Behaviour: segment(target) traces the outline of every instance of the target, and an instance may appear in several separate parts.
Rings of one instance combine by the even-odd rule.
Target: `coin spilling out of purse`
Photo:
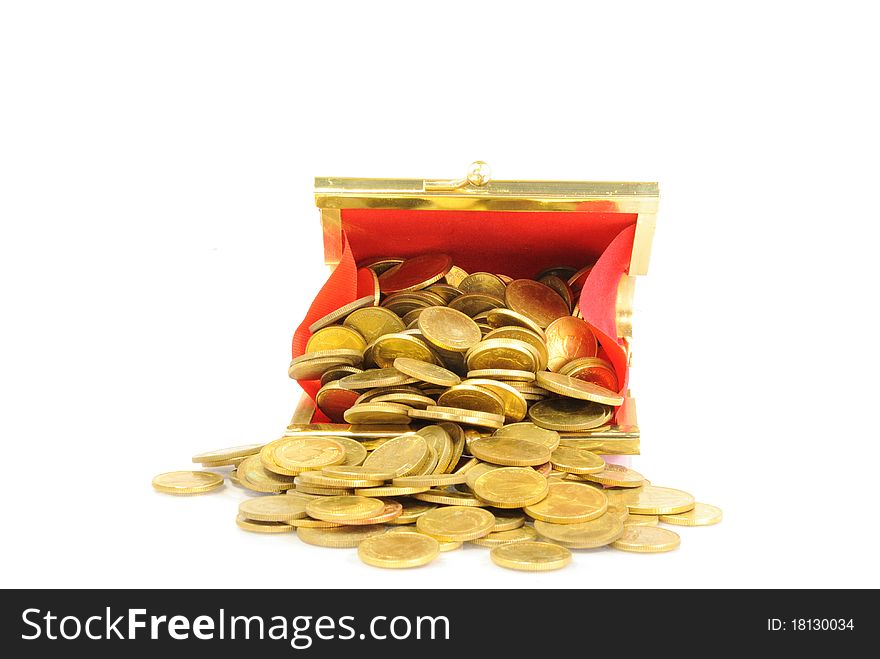
[[[560,569],[571,561],[572,551],[605,547],[637,553],[661,553],[679,548],[680,536],[666,526],[707,526],[721,522],[721,510],[677,489],[654,485],[636,470],[607,461],[606,437],[626,436],[626,429],[615,425],[615,410],[626,402],[616,368],[607,358],[598,335],[580,314],[577,301],[591,268],[554,267],[525,280],[487,272],[466,273],[444,254],[426,254],[407,259],[388,257],[359,265],[373,274],[377,292],[344,305],[312,323],[304,354],[289,363],[290,378],[321,382],[314,402],[331,424],[293,424],[286,435],[271,442],[210,451],[191,458],[205,469],[232,468],[226,476],[234,484],[260,495],[241,502],[235,521],[242,530],[258,533],[296,533],[301,541],[322,547],[356,548],[363,563],[383,568],[417,568],[467,544],[488,547],[491,562],[513,570],[540,571]],[[193,496],[222,488],[223,472],[201,470],[163,473],[152,481],[156,491]]]

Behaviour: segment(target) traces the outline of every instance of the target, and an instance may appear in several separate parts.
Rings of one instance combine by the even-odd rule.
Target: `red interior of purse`
[[[514,278],[532,278],[545,268],[563,265],[579,268],[595,262],[581,294],[580,306],[583,316],[597,334],[606,358],[615,367],[623,393],[628,385],[626,355],[616,336],[615,305],[619,280],[629,267],[637,215],[612,212],[613,201],[601,210],[561,212],[474,211],[374,209],[344,209],[341,214],[344,247],[340,261],[318,294],[293,339],[293,357],[303,355],[309,336],[308,326],[316,320],[343,305],[372,292],[372,278],[358,278],[356,263],[383,256],[405,257],[432,252],[449,253],[455,264],[470,272],[485,271],[507,275]],[[321,385],[315,381],[300,381],[301,386],[313,399]],[[626,410],[619,410],[617,418],[620,423]],[[318,411],[314,421],[326,421]]]

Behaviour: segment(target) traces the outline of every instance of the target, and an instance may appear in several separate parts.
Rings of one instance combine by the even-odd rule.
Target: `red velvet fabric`
[[[293,337],[292,352],[294,357],[302,355],[309,337],[308,325],[335,309],[372,292],[372,283],[363,272],[358,273],[356,262],[384,256],[406,257],[428,252],[441,252],[452,256],[454,263],[469,272],[481,270],[508,275],[515,278],[532,277],[550,266],[567,265],[577,268],[595,261],[580,297],[581,313],[596,332],[606,357],[614,366],[623,393],[628,384],[625,350],[617,343],[615,310],[618,281],[627,270],[632,251],[636,214],[614,213],[610,207],[602,211],[549,212],[400,210],[376,209],[346,209],[342,211],[343,252],[339,263],[319,292]],[[318,381],[300,381],[302,387],[313,399],[320,386]],[[314,422],[327,421],[318,411]]]

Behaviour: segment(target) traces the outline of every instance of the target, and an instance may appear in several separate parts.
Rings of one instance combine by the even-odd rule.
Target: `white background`
[[[416,3],[174,2],[5,2],[0,10],[0,332],[4,526],[1,586],[509,587],[760,586],[879,587],[876,563],[877,385],[878,124],[876,19],[859,3],[683,3]],[[680,551],[647,557],[611,551],[579,553],[568,570],[530,576],[494,567],[481,547],[450,553],[423,570],[396,573],[362,566],[353,550],[315,549],[290,536],[258,536],[239,531],[233,521],[243,493],[232,485],[210,497],[174,498],[153,492],[149,481],[158,472],[189,467],[189,456],[202,450],[275,439],[287,423],[299,392],[286,375],[291,335],[325,276],[312,176],[456,177],[477,157],[491,163],[496,178],[658,180],[663,194],[650,274],[637,283],[633,382],[643,434],[643,453],[634,464],[655,483],[684,488],[726,511],[720,526],[683,530]]]

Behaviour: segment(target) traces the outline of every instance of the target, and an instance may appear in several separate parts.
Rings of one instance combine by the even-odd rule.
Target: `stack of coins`
[[[380,259],[364,265],[375,275],[379,293],[350,303],[313,323],[305,354],[291,361],[289,375],[296,379],[321,380],[315,403],[331,421],[364,428],[399,427],[401,433],[323,436],[312,432],[283,437],[272,442],[199,454],[192,459],[208,468],[233,467],[229,480],[262,496],[241,503],[236,522],[243,530],[264,533],[295,532],[304,543],[328,547],[356,547],[364,563],[389,569],[421,566],[466,543],[489,548],[492,562],[511,569],[539,571],[561,568],[571,560],[571,550],[609,546],[626,552],[657,553],[678,548],[679,534],[658,524],[702,526],[719,522],[722,512],[677,489],[654,486],[635,470],[606,462],[602,456],[585,449],[591,435],[609,429],[616,408],[624,402],[614,368],[600,357],[601,345],[574,305],[590,269],[552,268],[531,281],[482,272],[467,274],[444,255],[431,254],[408,259]],[[214,490],[223,483],[213,472],[174,472],[156,477],[153,487],[167,493],[193,494]]]

